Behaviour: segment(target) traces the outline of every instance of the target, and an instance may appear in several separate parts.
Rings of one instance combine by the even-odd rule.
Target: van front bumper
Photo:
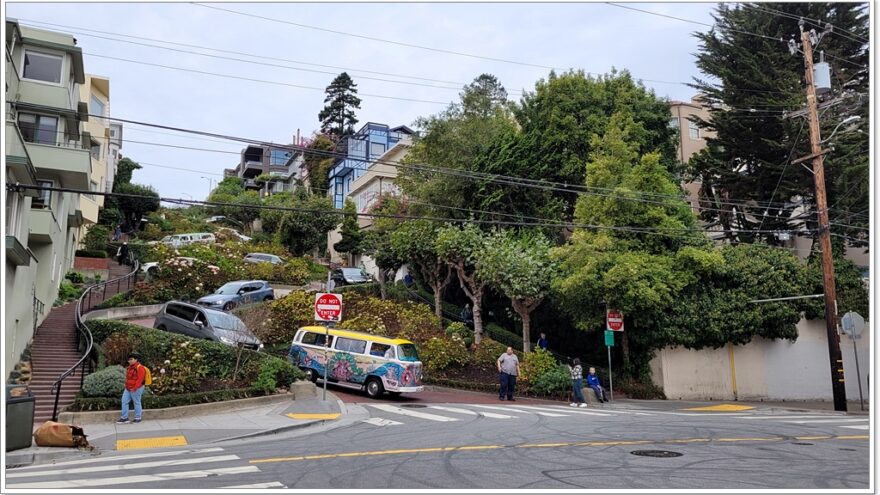
[[[388,388],[389,391],[401,393],[407,393],[424,392],[424,386],[417,386],[415,387],[399,387],[395,389]]]

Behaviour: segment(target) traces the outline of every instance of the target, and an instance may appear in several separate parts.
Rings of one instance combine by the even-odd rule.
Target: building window
[[[96,160],[100,160],[101,154],[101,144],[95,141],[90,141],[90,151],[92,158]]]
[[[47,208],[51,206],[51,195],[52,191],[44,189],[39,190],[39,196],[32,199],[32,208]],[[54,183],[50,180],[37,180],[37,185],[44,187],[53,187]]]
[[[672,117],[669,122],[668,125],[670,128],[677,129],[679,128],[679,121],[678,117]]]
[[[25,50],[22,78],[27,79],[60,84],[61,80],[63,60],[61,56],[29,50]]]
[[[90,114],[96,116],[103,117],[105,109],[105,104],[98,98],[94,95],[91,95],[89,110]],[[112,132],[111,135],[112,138]]]
[[[370,152],[371,156],[380,156],[385,153],[385,148],[386,150],[385,144],[381,143],[371,143],[370,148]]]
[[[284,150],[274,149],[270,151],[270,165],[275,166],[282,166],[286,165],[287,161],[292,157],[292,152]]]
[[[20,113],[18,118],[20,130],[25,141],[34,143],[56,145],[58,132],[58,118],[34,114]]]
[[[689,135],[690,139],[695,140],[700,140],[700,130],[698,126],[695,122],[689,121],[688,125]]]

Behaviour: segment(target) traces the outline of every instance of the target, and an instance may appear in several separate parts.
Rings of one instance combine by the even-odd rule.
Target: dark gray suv
[[[171,301],[165,304],[155,319],[154,328],[195,338],[205,339],[222,342],[229,345],[241,345],[246,348],[257,350],[262,349],[263,345],[257,337],[252,334],[238,317],[222,311],[201,307],[197,305],[176,301]]]

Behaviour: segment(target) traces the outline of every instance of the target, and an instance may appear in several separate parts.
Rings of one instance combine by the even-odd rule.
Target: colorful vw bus
[[[288,358],[291,363],[304,371],[313,382],[324,376],[326,351],[328,381],[364,389],[369,397],[378,399],[385,391],[395,394],[423,391],[422,378],[422,365],[415,345],[408,340],[387,338],[353,331],[330,329],[320,326],[306,326],[298,330],[291,345]]]

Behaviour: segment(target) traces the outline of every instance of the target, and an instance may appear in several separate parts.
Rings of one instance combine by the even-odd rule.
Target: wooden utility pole
[[[815,185],[818,214],[818,236],[822,258],[825,315],[834,405],[836,411],[847,411],[844,373],[839,333],[837,327],[837,310],[835,282],[824,172],[824,154],[821,148],[820,128],[818,116],[816,90],[814,81],[812,40],[810,31],[802,31],[802,46],[806,70],[807,102],[811,148],[811,155]]]

